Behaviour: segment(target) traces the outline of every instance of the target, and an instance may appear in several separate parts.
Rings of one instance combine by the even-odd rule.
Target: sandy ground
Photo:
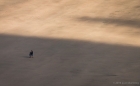
[[[140,39],[140,0],[74,0],[76,1],[70,0],[0,0],[0,86],[129,86],[140,86]],[[28,55],[31,48],[34,52],[34,58],[29,58]]]

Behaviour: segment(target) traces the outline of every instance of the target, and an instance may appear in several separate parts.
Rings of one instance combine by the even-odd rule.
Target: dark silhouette
[[[33,50],[31,50],[29,54],[30,58],[33,58]]]

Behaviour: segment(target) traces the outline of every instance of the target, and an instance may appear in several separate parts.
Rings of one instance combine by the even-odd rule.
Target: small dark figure
[[[33,58],[33,51],[31,50],[29,54],[30,58]]]

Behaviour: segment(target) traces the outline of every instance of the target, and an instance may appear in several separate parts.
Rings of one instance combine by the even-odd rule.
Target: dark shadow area
[[[25,58],[29,58],[29,56],[21,56]]]
[[[0,35],[0,86],[115,86],[117,85],[112,83],[115,82],[131,82],[129,81],[135,82],[139,82],[140,80],[140,76],[139,78],[140,72],[140,47],[117,45],[84,41],[80,40],[57,39],[47,38],[27,37],[7,35]],[[35,58],[30,59],[26,59],[31,49],[32,50],[34,51],[34,56]]]
[[[140,28],[140,20],[138,19],[121,19],[115,18],[117,19],[113,18],[96,18],[84,16],[85,17],[82,17],[78,18],[78,21],[81,21],[91,23],[102,22],[106,24],[113,24],[119,26],[125,26],[137,28]]]

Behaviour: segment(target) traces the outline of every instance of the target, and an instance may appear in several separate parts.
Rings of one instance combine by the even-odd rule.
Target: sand
[[[125,86],[129,85],[132,86],[139,86],[140,76],[139,78],[140,72],[140,39],[139,41],[140,35],[140,1],[138,0],[75,0],[77,1],[69,0],[19,0],[0,0],[0,86],[114,86],[118,85]],[[29,58],[29,54],[30,50],[34,50],[34,58]]]

